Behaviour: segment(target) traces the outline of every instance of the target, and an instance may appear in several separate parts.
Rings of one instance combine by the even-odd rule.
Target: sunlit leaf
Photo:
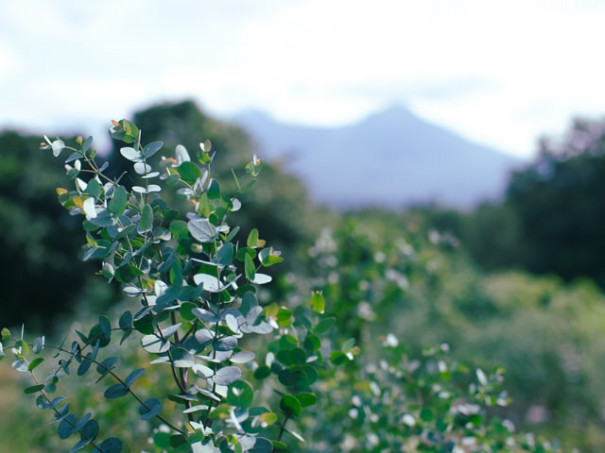
[[[164,340],[153,334],[149,335],[145,335],[142,339],[142,346],[145,350],[149,352],[158,354],[166,352],[170,349],[170,344],[168,341]]]
[[[198,241],[202,243],[212,242],[217,236],[217,230],[215,226],[210,223],[208,219],[201,218],[191,220],[187,223],[187,227],[191,235]]]
[[[120,150],[121,155],[128,160],[134,162],[139,162],[143,160],[142,154],[138,151],[131,147],[122,147]]]
[[[214,293],[222,291],[224,288],[219,279],[213,276],[206,274],[197,274],[192,277],[196,285],[203,285],[203,290]]]
[[[272,277],[271,276],[266,274],[256,273],[254,277],[251,281],[252,283],[260,285],[266,284],[271,282],[272,281]]]
[[[314,311],[318,313],[324,313],[325,309],[325,300],[322,293],[319,291],[314,291],[311,298],[311,306]]]
[[[192,186],[196,181],[202,174],[200,168],[194,163],[189,161],[185,161],[179,165],[177,169],[180,176],[183,181],[188,184]]]
[[[62,140],[58,139],[53,141],[51,146],[54,157],[58,157],[65,146],[65,144]]]
[[[178,144],[175,149],[175,156],[177,161],[177,165],[180,166],[182,163],[191,161],[189,154],[184,146],[180,144]]]

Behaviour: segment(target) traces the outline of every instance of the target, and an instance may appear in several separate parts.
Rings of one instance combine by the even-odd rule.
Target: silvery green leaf
[[[168,339],[169,338],[176,333],[182,324],[183,323],[177,323],[177,324],[161,329],[162,335],[164,339]]]
[[[193,413],[199,411],[206,410],[208,409],[208,405],[196,405],[184,410],[183,412],[184,414]]]
[[[213,276],[206,274],[196,274],[193,278],[196,285],[203,285],[203,290],[214,293],[219,292],[225,289],[225,288],[221,283],[219,279]]]
[[[97,217],[97,213],[95,207],[95,199],[91,197],[88,197],[83,203],[82,208],[88,220],[93,219]]]
[[[160,280],[156,280],[154,283],[154,292],[156,296],[160,296],[164,294],[168,288],[168,286],[164,281]]]
[[[12,367],[17,371],[24,372],[28,372],[28,365],[26,361],[22,359],[19,359],[12,363]]]
[[[167,356],[162,356],[148,363],[153,364],[159,364],[163,363],[170,364],[170,358]]]
[[[226,321],[227,326],[231,331],[235,333],[239,333],[240,332],[237,319],[232,314],[228,314],[225,318],[225,323]]]
[[[477,368],[476,371],[476,375],[478,380],[481,385],[486,386],[488,383],[487,377],[483,371],[481,369]]]
[[[214,375],[214,371],[210,368],[200,364],[196,364],[192,366],[192,368],[193,372],[199,376],[204,378],[208,378]]]
[[[137,174],[142,175],[148,174],[151,170],[152,169],[150,165],[145,163],[146,162],[135,162],[134,165],[134,169]]]
[[[190,368],[195,365],[194,356],[188,351],[184,349],[180,348],[174,348],[171,352],[173,366],[179,368]]]
[[[202,151],[207,153],[211,151],[212,147],[210,140],[209,141],[208,139],[203,142],[199,144],[200,148]]]
[[[131,147],[123,147],[119,150],[123,157],[124,157],[128,160],[134,162],[139,162],[143,160],[142,155],[140,152]]]
[[[207,329],[201,329],[197,331],[196,331],[194,335],[195,340],[203,347],[213,341],[215,337],[214,333]]]
[[[187,226],[190,233],[196,240],[202,243],[212,242],[217,236],[217,228],[211,224],[209,220],[205,218],[196,218],[188,221]]]
[[[236,198],[231,198],[232,208],[231,207],[231,212],[236,212],[240,210],[241,206],[241,202]]]
[[[221,319],[220,318],[210,311],[202,308],[195,308],[191,310],[192,315],[193,314],[198,318],[204,321],[215,323],[219,321]],[[199,274],[202,275],[204,274]]]
[[[155,141],[146,145],[143,150],[143,155],[144,153],[145,158],[149,158],[156,154],[162,147],[163,146],[163,142],[159,141]]]
[[[215,351],[230,352],[237,347],[237,338],[234,336],[228,336],[216,341],[213,345]]]
[[[77,178],[76,179],[76,183],[78,187],[81,191],[85,191],[87,187],[87,183],[82,180],[83,179]]]
[[[140,289],[136,287],[131,285],[132,286],[127,286],[123,288],[123,292],[129,297],[135,297],[141,294],[141,290]]]
[[[197,388],[200,394],[209,398],[217,402],[220,402],[221,400],[220,396],[219,396],[214,393],[202,388]]]
[[[256,272],[255,277],[251,282],[260,285],[268,283],[272,281],[272,277],[270,275],[257,273]]]
[[[36,337],[33,343],[32,349],[36,354],[41,352],[44,348],[45,344],[45,337],[43,336],[41,337]]]
[[[237,367],[233,366],[228,366],[218,370],[215,374],[213,378],[214,383],[218,385],[224,385],[226,386],[236,381],[240,378],[242,374],[241,370]]]
[[[186,197],[189,197],[193,195],[195,193],[189,188],[181,188],[177,190],[177,193]]]
[[[230,359],[231,362],[234,363],[242,364],[247,363],[255,359],[255,353],[251,351],[240,351],[232,356]]]
[[[158,354],[166,352],[170,349],[170,342],[163,340],[155,335],[151,334],[152,335],[145,335],[142,339],[142,345],[145,350],[151,353],[156,353]]]
[[[178,144],[175,149],[175,155],[177,162],[177,166],[181,165],[183,162],[187,162],[191,160],[189,155],[186,149],[183,145],[179,144]]]
[[[203,187],[208,179],[209,175],[209,171],[206,169],[202,169],[202,173],[200,177],[197,179],[196,184],[199,187]]]
[[[62,150],[64,149],[65,145],[63,141],[59,139],[53,141],[51,147],[52,145],[52,150],[54,157],[58,157]]]

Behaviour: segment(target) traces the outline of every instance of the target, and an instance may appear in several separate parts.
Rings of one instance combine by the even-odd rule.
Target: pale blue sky
[[[5,0],[0,3],[0,126],[12,126],[36,131],[77,130],[97,134],[109,123],[153,102],[192,97],[211,113],[226,117],[244,109],[258,108],[282,120],[317,125],[340,125],[350,123],[394,103],[404,103],[421,116],[475,140],[523,157],[532,154],[539,135],[563,133],[574,115],[600,117],[605,114],[605,60],[601,49],[605,39],[605,2],[564,0],[313,0],[129,1]]]

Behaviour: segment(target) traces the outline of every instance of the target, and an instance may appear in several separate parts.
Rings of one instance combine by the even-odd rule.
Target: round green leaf
[[[137,229],[138,234],[143,234],[152,230],[153,226],[153,208],[148,204],[146,204],[143,209],[141,215]]]
[[[309,334],[306,338],[304,342],[304,346],[307,350],[312,351],[316,351],[320,349],[321,345],[321,339],[315,335]]]
[[[317,396],[314,394],[301,392],[303,393],[298,393],[297,392],[296,397],[299,401],[300,402],[302,407],[308,407],[314,405],[317,401]]]
[[[248,450],[248,453],[272,453],[273,451],[273,447],[272,442],[264,438],[258,437],[256,437],[254,445],[252,448]]]
[[[323,319],[317,324],[313,330],[313,332],[317,335],[321,335],[325,333],[332,328],[336,321],[336,318],[332,317],[328,317]]]
[[[140,368],[131,372],[125,380],[126,387],[130,387],[134,381],[142,375],[144,374],[145,370],[144,368]]]
[[[284,413],[286,415],[290,417],[295,416],[299,416],[301,412],[302,408],[300,401],[294,396],[289,394],[283,395],[280,403],[280,407]]]
[[[229,404],[238,408],[246,409],[250,407],[253,401],[253,391],[249,384],[243,381],[239,380],[232,383],[229,387],[227,397],[227,401]]]
[[[101,453],[121,453],[123,447],[122,443],[119,439],[115,438],[108,438],[102,442],[99,446]]]
[[[154,417],[160,413],[162,409],[162,405],[160,401],[156,398],[152,398],[145,401],[144,405],[139,406],[139,413],[142,420],[148,420]]]
[[[313,310],[318,313],[324,313],[325,309],[325,300],[322,293],[319,291],[314,291],[312,296],[311,299],[310,303]]]
[[[43,384],[39,384],[37,385],[31,386],[24,389],[24,393],[27,394],[37,393],[38,392],[44,389],[45,385]]]
[[[183,181],[190,185],[193,185],[197,179],[201,176],[201,171],[199,167],[194,163],[190,161],[184,161],[177,169],[178,173]]]
[[[62,439],[66,439],[70,437],[74,432],[74,428],[77,423],[77,418],[73,414],[69,414],[59,423],[58,430],[58,436]]]
[[[264,379],[270,375],[271,373],[271,369],[267,366],[263,366],[265,365],[259,367],[255,370],[254,375],[255,378],[260,380]]]
[[[113,385],[106,389],[104,393],[105,398],[110,399],[114,399],[119,398],[126,395],[129,391],[128,387],[127,387],[120,383]]]
[[[330,355],[330,361],[335,365],[341,365],[348,362],[349,360],[346,354],[340,351],[332,351]]]

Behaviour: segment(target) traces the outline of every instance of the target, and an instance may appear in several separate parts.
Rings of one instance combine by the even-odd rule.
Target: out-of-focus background
[[[213,140],[218,172],[226,175],[255,153],[268,163],[255,190],[244,199],[246,208],[237,220],[245,228],[256,226],[287,257],[282,272],[311,278],[319,244],[359,250],[354,259],[330,248],[344,266],[363,266],[365,278],[393,281],[397,289],[377,297],[356,283],[326,292],[366,314],[384,310],[383,328],[397,333],[411,351],[446,341],[460,360],[483,365],[504,364],[512,404],[507,414],[518,426],[560,439],[566,450],[605,451],[605,155],[605,64],[600,47],[605,40],[605,4],[594,0],[518,1],[280,0],[62,2],[58,0],[2,1],[0,12],[0,324],[55,335],[73,322],[109,309],[118,298],[116,290],[94,276],[99,264],[79,261],[84,237],[77,220],[68,216],[56,201],[55,187],[66,184],[60,164],[37,149],[42,135],[69,137],[94,135],[97,148],[119,175],[121,163],[106,131],[111,119],[131,118],[142,130],[146,141],[161,139],[169,149],[180,142],[193,149],[204,139]],[[50,451],[44,434],[33,435],[23,419],[36,420],[33,401],[19,402],[15,395],[19,382],[4,361],[0,365],[0,451]],[[395,246],[412,249],[430,277],[391,272],[377,276],[371,265],[384,262],[385,250]]]

